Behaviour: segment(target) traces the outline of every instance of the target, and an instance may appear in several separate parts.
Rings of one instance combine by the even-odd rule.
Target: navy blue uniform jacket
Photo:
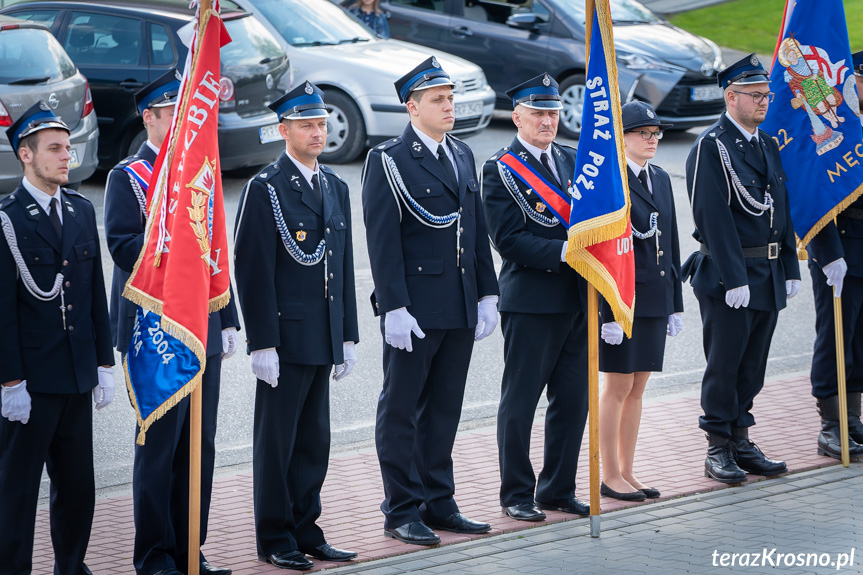
[[[687,187],[696,228],[693,237],[709,248],[710,256],[697,252],[693,253],[684,265],[683,278],[692,277],[692,286],[697,293],[724,300],[726,291],[747,284],[750,289],[750,309],[766,311],[782,310],[786,304],[785,280],[800,279],[795,240],[785,186],[787,177],[782,167],[777,143],[767,134],[759,129],[759,136],[767,165],[766,176],[757,171],[757,153],[724,113],[718,121],[702,133],[686,160]],[[722,141],[728,151],[732,165],[742,183],[754,199],[763,203],[765,191],[769,191],[774,201],[773,225],[771,229],[769,211],[757,217],[745,211],[733,189],[717,147],[716,140]],[[781,250],[777,259],[744,258],[742,248],[765,246],[778,241]],[[758,212],[742,199],[748,210]]]
[[[251,351],[276,347],[281,362],[306,365],[343,364],[343,341],[359,342],[348,185],[328,167],[320,165],[323,205],[316,201],[314,191],[284,151],[276,162],[267,166],[246,185],[241,198],[235,228],[235,270],[239,300],[244,314],[248,346]],[[303,252],[312,255],[322,238],[326,241],[326,268],[323,261],[311,266],[301,265],[287,252],[277,227],[269,193],[270,186],[275,190],[288,232]]]
[[[813,262],[820,268],[840,258],[844,258],[848,267],[848,276],[863,277],[863,220],[848,217],[841,213],[836,217],[836,222],[830,221],[808,244],[807,249]],[[851,204],[850,208],[863,211],[863,196]]]
[[[362,201],[371,269],[374,282],[373,307],[376,316],[405,306],[423,329],[452,329],[474,327],[477,322],[477,302],[481,297],[498,294],[498,286],[489,244],[473,154],[469,146],[447,135],[455,160],[455,169],[458,175],[458,190],[445,183],[448,179],[445,170],[408,124],[402,135],[370,150],[364,167]],[[437,217],[459,212],[462,220],[442,229],[429,227],[418,220],[419,216],[399,199],[389,184],[382,162],[384,153],[395,162],[406,190],[421,207]],[[458,227],[462,230],[458,244],[456,234]]]
[[[585,309],[586,285],[575,270],[559,259],[567,237],[567,231],[561,223],[547,227],[526,215],[500,176],[497,160],[510,150],[525,157],[532,167],[547,178],[551,176],[540,162],[533,157],[515,136],[510,145],[492,155],[482,167],[482,197],[492,243],[503,258],[499,279],[501,295],[498,308],[502,312],[545,313],[571,313]],[[573,148],[552,143],[552,148],[559,181],[566,183],[572,181],[577,151]],[[513,182],[534,213],[541,198],[519,179],[513,176]],[[545,209],[541,215],[550,217],[551,213]]]
[[[29,293],[20,279],[6,238],[0,239],[0,383],[25,378],[30,392],[61,394],[80,394],[97,386],[97,366],[114,364],[100,247],[94,208],[88,199],[72,190],[61,189],[61,204],[63,211],[62,239],[58,238],[49,218],[23,186],[19,185],[11,195],[0,201],[0,207],[12,221],[21,254],[39,289],[47,291],[53,286],[57,272],[62,272],[67,328],[64,332],[59,296],[47,302],[39,301]]]
[[[124,297],[122,293],[143,247],[146,221],[132,186],[129,174],[123,170],[126,165],[141,158],[153,165],[157,155],[145,142],[136,155],[126,158],[111,170],[106,183],[104,220],[107,245],[115,265],[113,274],[110,301],[111,328],[113,345],[122,353],[126,353],[132,335],[137,305]],[[239,327],[237,308],[232,296],[227,306],[209,316],[206,354],[211,356],[222,351],[221,330],[231,327]],[[222,254],[223,259],[229,254]]]

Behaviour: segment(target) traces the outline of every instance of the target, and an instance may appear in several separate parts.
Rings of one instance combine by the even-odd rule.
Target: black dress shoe
[[[601,483],[600,494],[603,496],[618,499],[618,500],[634,502],[643,501],[646,499],[646,495],[640,490],[632,492],[618,492],[612,489],[603,482]]]
[[[747,479],[745,471],[739,467],[736,461],[732,442],[725,438],[717,436],[708,436],[709,445],[705,462],[705,476],[725,484],[733,484],[745,482]]]
[[[202,575],[232,575],[232,570],[227,568],[219,568],[211,566],[207,561],[203,561],[200,563],[199,574]]]
[[[504,506],[502,509],[506,515],[514,519],[522,521],[542,521],[546,519],[546,514],[539,509],[535,503],[521,503],[513,506]]]
[[[311,568],[313,564],[303,553],[297,550],[281,552],[272,554],[266,557],[266,561],[278,567],[287,569],[302,570],[306,570]]]
[[[646,498],[650,498],[651,499],[660,497],[660,491],[654,488],[647,487],[639,490],[644,494]]]
[[[590,515],[590,506],[574,497],[573,498],[550,503],[537,501],[537,506],[543,510],[555,510],[578,515]]]
[[[770,477],[774,477],[787,472],[787,467],[785,461],[774,460],[768,459],[758,447],[756,444],[747,438],[734,438],[733,445],[736,463],[744,472]]]
[[[429,528],[463,534],[480,534],[489,532],[491,528],[490,524],[473,521],[457,511],[444,519],[436,519],[430,518],[424,521]]]
[[[180,571],[174,568],[167,568],[169,569],[162,570],[153,574],[154,575],[182,575],[184,574]]]
[[[384,535],[388,537],[394,538],[404,543],[420,545],[435,545],[440,543],[440,538],[427,526],[421,521],[413,521],[395,528],[384,528]]]
[[[302,552],[315,558],[321,561],[328,561],[339,562],[348,561],[356,558],[358,553],[338,549],[325,542],[324,544],[311,549],[301,549]]]

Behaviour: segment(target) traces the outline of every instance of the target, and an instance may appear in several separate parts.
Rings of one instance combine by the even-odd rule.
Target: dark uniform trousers
[[[189,398],[186,398],[153,424],[147,432],[145,446],[136,445],[133,472],[134,519],[136,528],[133,561],[138,575],[149,575],[168,568],[186,569],[188,548]],[[106,240],[115,264],[110,305],[113,343],[125,357],[132,334],[137,305],[122,296],[122,292],[143,247],[145,219],[125,166],[137,160],[144,160],[152,165],[156,159],[156,153],[144,142],[137,154],[120,162],[109,174],[105,194],[105,220]],[[206,368],[202,376],[201,467],[201,546],[206,540],[214,468],[222,343],[221,330],[240,326],[233,294],[226,308],[210,315],[208,324]]]
[[[844,257],[848,268],[841,295],[845,362],[846,388],[849,393],[863,392],[863,218],[863,198],[859,198],[850,207],[858,217],[851,218],[848,211],[840,213],[835,222],[829,222],[812,240],[807,247],[809,254],[809,268],[812,279],[816,314],[816,334],[811,371],[812,395],[820,399],[824,399],[838,394],[833,299],[833,288],[827,285],[822,267]]]
[[[275,389],[261,379],[257,381],[254,423],[253,462],[254,508],[258,555],[263,556],[320,546],[327,541],[316,522],[322,512],[320,493],[327,471],[330,443],[329,377],[334,365],[344,363],[343,342],[359,342],[354,276],[350,200],[347,184],[326,166],[320,166],[321,198],[317,196],[289,156],[285,153],[248,182],[241,198],[235,228],[235,267],[239,301],[244,314],[248,345],[251,351],[275,348],[279,359],[279,382]],[[283,245],[290,239],[302,254],[313,255],[323,239],[326,261],[302,266]],[[276,225],[270,192],[275,194],[285,227]]]
[[[518,189],[511,190],[501,178],[497,160],[506,153],[516,154],[553,184],[556,180],[565,184],[564,192],[570,187],[575,164],[576,149],[554,143],[548,150],[554,157],[557,174],[552,174],[514,137],[509,146],[500,150],[484,163],[482,193],[489,233],[493,244],[503,259],[499,280],[501,294],[499,304],[504,345],[504,367],[497,424],[497,437],[501,479],[500,502],[503,507],[539,501],[546,503],[565,502],[574,497],[578,457],[588,410],[587,332],[585,283],[576,272],[559,258],[568,233],[563,225],[541,219],[550,215],[536,194],[514,175],[509,182]],[[544,389],[547,397],[543,466],[537,478],[530,460],[530,443],[535,411]]]
[[[799,279],[800,275],[785,183],[787,176],[782,168],[777,143],[762,131],[758,133],[764,159],[723,113],[717,122],[703,133],[689,155],[686,166],[688,188],[696,229],[693,235],[704,247],[690,256],[682,270],[684,279],[691,276],[693,289],[699,302],[703,326],[703,342],[707,364],[703,377],[701,402],[704,413],[699,420],[699,426],[711,435],[730,438],[734,428],[748,428],[756,423],[750,411],[754,399],[763,386],[769,348],[779,311],[786,306],[786,280]],[[764,203],[766,191],[773,197],[774,207],[771,226],[769,211],[754,216],[743,209],[760,213],[734,192],[718,150],[717,141],[722,142],[741,182],[755,200]],[[725,303],[725,291],[745,285],[749,285],[750,301],[747,308],[734,309]],[[765,252],[758,257],[743,257],[742,248],[763,248]],[[767,258],[767,244],[775,244],[776,257]]]
[[[385,313],[405,306],[427,336],[421,340],[411,334],[413,351],[398,350],[383,342],[383,388],[379,398],[375,435],[385,494],[381,507],[385,517],[385,528],[395,528],[413,521],[443,519],[457,511],[451,452],[457,429],[477,320],[477,305],[480,298],[498,293],[472,152],[467,145],[447,135],[446,141],[451,150],[458,179],[457,185],[409,124],[401,136],[373,148],[366,159],[363,182],[363,209],[374,288],[372,299],[374,314],[382,316],[381,329],[384,334]],[[458,213],[461,219],[439,230],[428,225],[428,215],[441,217]],[[385,154],[400,173],[402,186],[391,187],[385,170]],[[412,197],[416,205],[406,206],[405,192]]]
[[[49,218],[22,185],[0,202],[0,208],[10,217],[17,236],[19,250],[37,285],[42,289],[50,288],[58,271],[62,271],[66,314],[66,331],[59,308],[60,297],[45,302],[34,299],[20,281],[5,237],[0,240],[0,382],[26,379],[31,401],[30,419],[27,425],[0,417],[0,575],[19,575],[31,572],[36,513],[43,465],[50,479],[50,526],[55,559],[54,575],[78,575],[91,573],[84,563],[93,518],[95,497],[92,432],[92,390],[98,383],[97,366],[114,364],[98,234],[93,206],[86,198],[71,190],[61,190],[60,203],[63,213],[62,238],[57,237]]]

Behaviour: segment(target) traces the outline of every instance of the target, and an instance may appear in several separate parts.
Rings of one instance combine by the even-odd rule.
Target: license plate
[[[718,86],[701,86],[697,87],[691,87],[690,96],[691,101],[699,101],[718,100],[723,98],[723,90]]]
[[[455,108],[455,117],[458,119],[468,118],[482,115],[483,111],[483,102],[473,102],[469,103],[458,104]]]
[[[72,169],[76,168],[80,166],[78,151],[77,147],[72,146],[70,153],[71,156],[69,168]]]
[[[261,127],[259,131],[260,133],[260,140],[261,144],[265,144],[273,142],[282,139],[279,133],[278,128],[278,124],[274,124]]]

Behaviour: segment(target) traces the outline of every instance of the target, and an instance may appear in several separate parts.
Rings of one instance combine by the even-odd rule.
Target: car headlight
[[[640,54],[617,52],[617,59],[626,67],[632,70],[647,70],[670,71],[675,71],[680,70],[680,68],[650,57]]]
[[[724,68],[724,64],[721,51],[716,43],[709,39],[708,38],[700,37],[711,49],[713,53],[713,63],[714,70],[718,71]]]

